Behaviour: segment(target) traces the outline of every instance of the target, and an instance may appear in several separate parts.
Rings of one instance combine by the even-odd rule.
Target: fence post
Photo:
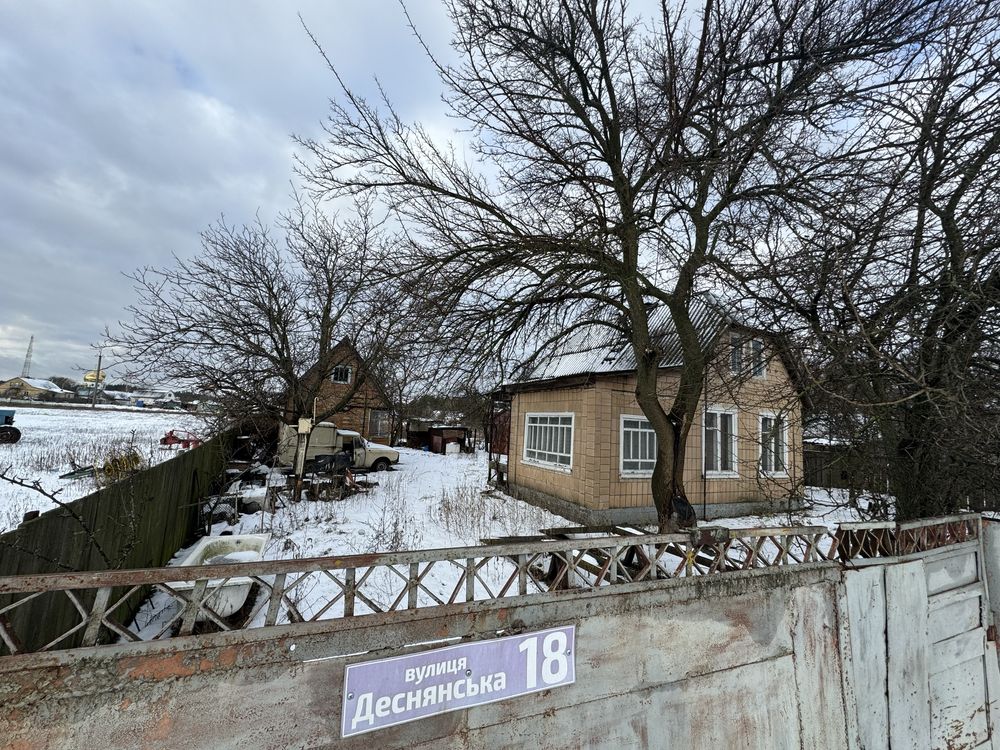
[[[99,589],[87,620],[87,624],[83,638],[83,646],[92,646],[96,645],[103,619],[110,597],[112,591],[111,587],[106,586]]]
[[[345,575],[345,589],[344,612],[344,617],[349,617],[354,616],[355,605],[356,585],[356,568],[346,568]]]
[[[286,577],[286,573],[279,573],[275,575],[271,588],[268,610],[265,619],[265,627],[275,625],[278,617],[282,596],[284,592]]]
[[[475,558],[467,558],[466,565],[466,602],[474,601],[475,597],[475,578],[476,572]]]
[[[414,562],[409,565],[409,577],[407,583],[407,609],[413,609],[417,608],[417,603],[419,567],[418,563]]]
[[[185,608],[179,635],[184,636],[191,635],[196,621],[205,592],[208,583],[208,579],[198,579],[190,595],[190,599]]]

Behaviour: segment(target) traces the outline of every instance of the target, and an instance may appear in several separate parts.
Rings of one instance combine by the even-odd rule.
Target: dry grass
[[[451,534],[460,538],[470,545],[479,544],[482,538],[537,533],[539,529],[552,523],[552,516],[544,510],[510,497],[491,489],[483,490],[479,482],[467,482],[450,489],[444,489],[433,515],[434,520]]]

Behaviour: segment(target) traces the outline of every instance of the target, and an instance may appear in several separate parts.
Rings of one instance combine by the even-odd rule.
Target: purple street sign
[[[396,657],[348,665],[345,671],[342,714],[342,738],[447,712],[490,703],[573,683],[575,679],[575,625],[501,638],[472,642]]]

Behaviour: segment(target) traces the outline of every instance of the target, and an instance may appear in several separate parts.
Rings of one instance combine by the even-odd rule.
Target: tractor
[[[0,444],[7,443],[16,443],[21,439],[21,434],[20,430],[13,426],[15,410],[9,409],[0,409]]]

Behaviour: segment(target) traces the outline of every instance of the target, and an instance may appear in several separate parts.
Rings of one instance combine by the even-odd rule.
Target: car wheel
[[[388,470],[390,466],[389,460],[385,458],[380,458],[373,463],[372,468],[375,471],[379,472]]]

